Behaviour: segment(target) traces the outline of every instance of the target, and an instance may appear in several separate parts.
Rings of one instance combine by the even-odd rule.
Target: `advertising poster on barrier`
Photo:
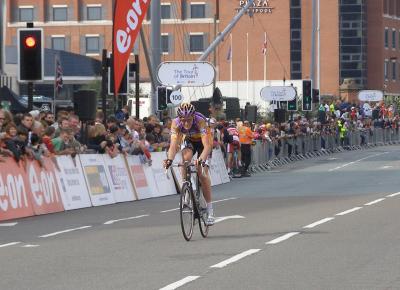
[[[181,169],[177,167],[171,167],[171,169],[173,173],[174,177],[178,184],[179,190],[181,189],[183,182],[183,178]],[[182,161],[182,156],[181,152],[178,152],[176,155],[174,160],[174,164],[177,163],[181,163]]]
[[[45,214],[64,211],[64,207],[62,202],[60,190],[58,186],[56,175],[56,164],[49,158],[43,156],[41,165],[37,160],[27,161],[27,172],[28,182],[30,186],[32,204],[34,212],[37,215]]]
[[[218,173],[221,179],[222,184],[223,183],[227,183],[231,181],[230,180],[227,169],[225,163],[222,151],[219,149],[214,149],[213,151],[212,158],[213,158],[215,162],[216,168],[218,168]]]
[[[131,174],[133,178],[135,190],[136,190],[138,197],[139,200],[153,197],[153,190],[148,179],[148,177],[145,172],[145,167],[148,167],[148,165],[144,165],[141,161],[139,156],[132,156],[132,155],[127,157],[127,160]]]
[[[59,170],[61,171],[56,170],[56,176],[59,187],[61,192],[61,196],[65,210],[70,210],[88,207],[92,206],[89,195],[82,168],[78,158],[75,158],[75,160],[70,156],[62,155],[64,156],[57,156],[56,158]]]
[[[129,176],[129,172],[126,167],[125,161],[121,154],[112,159],[109,155],[103,155],[104,160],[106,167],[106,172],[109,182],[110,180],[111,191],[113,192],[115,201],[118,202],[122,202],[131,201],[135,200],[133,189]]]
[[[80,154],[79,157],[83,170],[86,182],[88,187],[90,198],[92,202],[93,206],[99,206],[104,205],[111,204],[115,203],[114,197],[111,190],[108,179],[106,174],[105,165],[102,155],[98,154]]]
[[[217,158],[214,156],[216,150],[213,150],[213,153],[210,164],[210,172],[211,182],[211,186],[219,185],[222,184],[220,169]]]
[[[25,217],[33,216],[34,214],[30,196],[30,188],[27,182],[26,173],[22,164],[18,164],[13,158],[1,158],[0,163],[0,221]]]
[[[166,156],[165,152],[156,152],[152,153],[152,164],[151,168],[153,172],[154,179],[157,187],[159,196],[165,196],[169,195],[178,194],[177,193],[172,175],[169,179],[168,179],[163,166],[163,161],[166,157]]]

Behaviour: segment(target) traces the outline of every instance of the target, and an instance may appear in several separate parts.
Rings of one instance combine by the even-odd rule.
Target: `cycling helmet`
[[[192,104],[188,103],[182,103],[179,107],[178,106],[177,115],[182,118],[186,118],[194,115],[195,111],[195,107]]]

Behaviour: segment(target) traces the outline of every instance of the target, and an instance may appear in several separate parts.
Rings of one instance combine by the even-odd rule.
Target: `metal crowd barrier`
[[[282,137],[278,140],[270,141],[256,141],[255,146],[252,146],[252,166],[265,165],[275,165],[314,156],[320,156],[324,154],[346,150],[360,149],[363,147],[383,145],[398,144],[400,141],[399,129],[385,128],[376,128],[374,129],[367,129],[348,131],[344,138],[340,138],[338,134],[321,134],[304,135],[293,137]]]

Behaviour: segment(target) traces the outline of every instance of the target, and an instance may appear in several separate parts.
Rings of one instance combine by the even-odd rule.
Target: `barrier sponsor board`
[[[145,168],[143,167],[148,166],[143,164],[142,163],[139,157],[140,156],[128,156],[127,159],[129,169],[133,178],[134,186],[139,200],[149,198],[153,197],[152,196],[152,189],[147,179],[147,176],[145,172]]]
[[[112,159],[109,155],[103,155],[104,160],[106,167],[106,173],[111,186],[111,190],[114,196],[115,201],[118,202],[133,201],[135,198],[133,194],[134,190],[130,180],[129,172],[126,166],[125,161],[122,155],[119,155]]]
[[[5,158],[0,160],[0,220],[7,220],[30,216],[34,215],[33,209],[30,197],[30,188],[27,182],[26,173],[22,165],[17,163],[11,158]]]
[[[58,186],[56,175],[56,166],[50,158],[42,157],[42,166],[37,160],[27,161],[27,172],[28,182],[30,186],[32,204],[34,212],[37,215],[64,211],[64,207],[62,201],[59,187]]]
[[[108,181],[106,173],[104,161],[102,155],[96,154],[83,154],[78,156],[79,157],[83,170],[89,193],[91,201],[93,206],[97,206],[115,203],[115,200]]]
[[[222,183],[226,183],[230,182],[230,180],[223,155],[222,151],[219,149],[214,149],[212,155],[212,159],[214,160],[215,164],[215,169],[220,177]]]
[[[65,210],[70,210],[88,207],[92,206],[82,168],[78,158],[73,158],[70,156],[56,156],[58,167],[60,171],[56,170],[56,175],[60,191],[61,191],[61,196]]]
[[[173,178],[168,179],[163,166],[163,161],[166,157],[165,152],[156,152],[152,153],[152,165],[151,167],[154,178],[157,188],[157,196],[165,196],[170,195],[177,194],[177,192],[174,183]],[[154,192],[153,195],[154,197]]]

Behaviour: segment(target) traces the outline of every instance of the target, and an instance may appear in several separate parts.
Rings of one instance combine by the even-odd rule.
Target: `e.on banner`
[[[39,162],[35,160],[31,161],[28,161],[27,172],[27,177],[30,188],[32,204],[35,214],[38,215],[57,212],[64,211],[63,205],[60,192],[57,181],[55,171],[56,170],[55,165],[51,159],[43,156],[43,167],[39,165]]]
[[[25,171],[22,165],[15,162],[13,158],[3,158],[0,164],[0,220],[4,220],[20,218],[34,215],[32,204],[30,198],[30,189],[28,185]]]
[[[113,59],[114,71],[114,85],[115,95],[117,95],[120,85],[126,66],[129,57],[147,11],[150,0],[116,0],[115,4],[113,24],[113,53],[114,61]]]

